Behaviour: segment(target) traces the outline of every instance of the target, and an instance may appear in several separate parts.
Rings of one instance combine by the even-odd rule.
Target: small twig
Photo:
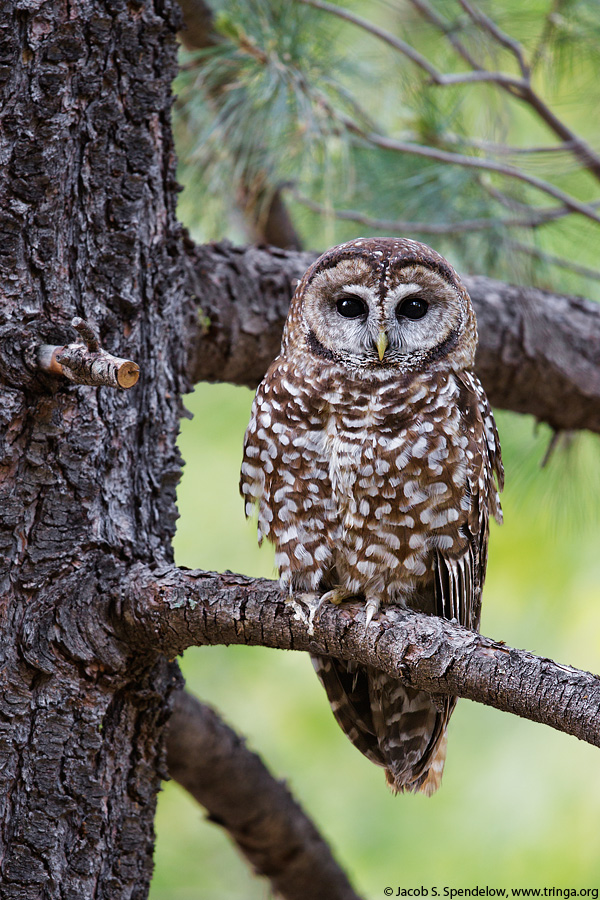
[[[181,784],[209,813],[211,820],[225,828],[257,873],[268,878],[274,891],[283,900],[360,900],[333,856],[329,846],[292,796],[284,783],[274,778],[258,756],[247,748],[243,740],[209,707],[182,691],[175,695],[174,708],[168,729],[167,764],[171,777]]]
[[[556,216],[553,210],[541,211],[528,217],[496,218],[490,217],[466,220],[450,223],[415,222],[410,221],[377,219],[353,210],[344,210],[330,209],[312,201],[292,190],[294,200],[314,212],[323,215],[331,214],[336,219],[356,222],[370,228],[384,232],[409,234],[414,232],[426,235],[439,235],[477,232],[497,228],[535,228],[554,220]]]
[[[60,346],[44,344],[38,348],[37,357],[38,366],[44,371],[53,375],[62,375],[74,383],[93,386],[107,386],[124,389],[132,388],[139,380],[139,366],[133,361],[115,357],[100,347],[98,337],[89,324],[79,317],[74,317],[71,324],[81,336],[85,343],[74,343]]]
[[[97,353],[100,349],[99,337],[97,335],[89,324],[79,317],[74,317],[71,324],[80,335],[87,346],[87,349],[92,353]]]
[[[540,464],[540,468],[546,468],[558,445],[562,432],[554,429],[543,458]]]
[[[492,141],[482,140],[465,137],[449,132],[445,132],[440,139],[445,143],[454,146],[463,146],[478,149],[487,153],[505,156],[522,155],[570,154],[575,148],[574,141],[567,141],[552,145],[525,147],[511,146]]]
[[[499,43],[507,49],[515,56],[524,79],[529,79],[529,68],[525,61],[520,43],[509,36],[498,27],[495,22],[481,11],[469,3],[468,0],[458,0],[461,6],[476,24],[487,30],[490,35]]]
[[[595,269],[581,265],[542,250],[536,247],[514,241],[507,241],[507,246],[541,261],[564,269],[572,272],[584,278],[597,281],[600,280],[600,270]]]
[[[527,90],[527,82],[523,80],[501,72],[477,70],[472,72],[460,73],[439,74],[436,78],[431,77],[432,83],[442,86],[447,86],[474,83],[489,82],[498,84],[504,88],[512,88],[517,96],[521,96],[520,92]]]
[[[460,56],[476,71],[484,71],[482,67],[473,57],[456,35],[454,27],[440,16],[437,13],[425,0],[410,0],[413,7],[428,21],[440,29]]]

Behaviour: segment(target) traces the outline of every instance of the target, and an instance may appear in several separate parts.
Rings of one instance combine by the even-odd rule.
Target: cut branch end
[[[131,360],[115,357],[100,347],[98,338],[92,328],[82,319],[75,317],[72,321],[73,326],[81,336],[85,343],[76,343],[60,346],[43,344],[39,347],[37,353],[37,361],[40,369],[52,375],[67,377],[72,383],[94,386],[107,386],[115,388],[130,389],[138,382],[140,370],[138,364]]]

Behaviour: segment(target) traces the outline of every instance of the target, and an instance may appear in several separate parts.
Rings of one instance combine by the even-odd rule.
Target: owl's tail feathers
[[[429,797],[433,795],[440,787],[445,763],[447,746],[447,733],[445,729],[437,746],[435,755],[432,759],[424,780],[418,779],[414,782],[410,783],[402,783],[398,784],[391,770],[387,768],[385,772],[386,781],[393,794],[401,793],[407,791],[412,791],[421,793]]]
[[[352,662],[341,661],[325,657],[311,656],[311,660],[318,676],[325,689],[332,711],[340,727],[356,748],[370,760],[380,766],[384,766],[385,762],[376,740],[372,718],[368,682],[368,669]]]
[[[437,702],[429,693],[415,690],[383,673],[375,671],[371,674],[370,689],[374,724],[380,748],[385,761],[387,783],[394,793],[408,792],[420,792],[430,797],[440,786],[446,757],[448,721],[455,704],[455,698],[440,698]]]
[[[311,657],[318,675],[327,693],[335,718],[352,743],[369,759],[386,770],[386,779],[393,793],[412,791],[431,796],[440,786],[446,753],[446,727],[455,703],[455,698],[442,698],[437,702],[430,694],[412,689],[403,683],[377,670],[352,663],[323,657]]]

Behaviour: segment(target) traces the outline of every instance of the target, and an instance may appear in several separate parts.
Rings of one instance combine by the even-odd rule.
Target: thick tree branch
[[[513,286],[480,275],[463,278],[476,307],[480,340],[476,366],[493,406],[530,414],[558,429],[587,429],[600,433],[600,305],[584,299],[555,294],[538,289]],[[317,254],[285,251],[267,247],[236,248],[227,243],[188,248],[190,285],[199,305],[202,324],[191,361],[191,374],[194,380],[223,381],[255,388],[279,350],[282,329],[294,285]]]
[[[392,606],[365,630],[362,604],[326,605],[311,631],[292,604],[283,602],[277,583],[228,573],[220,574],[167,567],[153,571],[141,565],[132,567],[128,578],[122,580],[115,606],[116,626],[135,652],[157,650],[172,657],[192,645],[217,644],[245,644],[299,650],[361,662],[401,678],[415,688],[463,697],[545,724],[600,747],[600,678],[488,639],[447,620]]]
[[[170,774],[210,813],[210,820],[224,827],[258,874],[269,878],[274,891],[285,900],[359,900],[344,873],[333,858],[328,845],[291,795],[285,784],[274,778],[257,755],[249,750],[242,739],[210,708],[181,690],[176,696],[167,739],[167,763]]]

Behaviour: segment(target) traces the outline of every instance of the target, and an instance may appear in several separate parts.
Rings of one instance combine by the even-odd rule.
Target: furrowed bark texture
[[[278,896],[288,900],[359,900],[344,874],[333,859],[328,845],[292,797],[284,783],[275,780],[257,755],[251,752],[240,737],[210,708],[181,690],[175,695],[174,710],[168,726],[167,763],[170,774],[209,812],[210,819],[226,829],[257,873],[268,877]]]
[[[186,389],[184,333],[192,327],[185,293],[180,234],[175,221],[174,160],[170,128],[170,82],[175,72],[178,11],[172,0],[80,0],[76,3],[2,0],[0,32],[0,508],[0,898],[37,898],[145,898],[152,868],[154,806],[163,764],[167,697],[179,676],[162,658],[142,653],[132,662],[111,637],[107,621],[107,583],[114,561],[171,559],[170,541],[175,528],[175,486],[181,470],[176,443],[180,413],[179,392]],[[118,357],[138,360],[143,378],[131,391],[73,385],[36,369],[36,350],[42,344],[65,345],[77,338],[70,321],[78,314],[99,332],[103,347]],[[69,619],[65,604],[72,592],[78,597],[80,620]]]
[[[585,429],[600,433],[600,305],[585,299],[554,294],[538,289],[512,286],[485,277],[463,277],[477,311],[479,344],[476,367],[493,406],[530,414],[558,429]],[[282,328],[295,283],[317,255],[268,248],[236,248],[226,242],[189,249],[190,277],[196,281],[194,289],[205,327],[192,364],[192,375],[195,381],[227,381],[255,388],[279,350]]]
[[[171,656],[194,644],[241,644],[307,651],[370,665],[402,678],[415,688],[463,697],[545,724],[600,747],[600,677],[510,647],[470,631],[447,620],[392,606],[364,629],[364,604],[325,605],[311,630],[293,605],[282,601],[278,583],[227,573],[222,574],[166,568],[154,571],[140,566],[119,583],[120,598],[115,601],[115,629],[121,628],[131,646],[153,646]]]

